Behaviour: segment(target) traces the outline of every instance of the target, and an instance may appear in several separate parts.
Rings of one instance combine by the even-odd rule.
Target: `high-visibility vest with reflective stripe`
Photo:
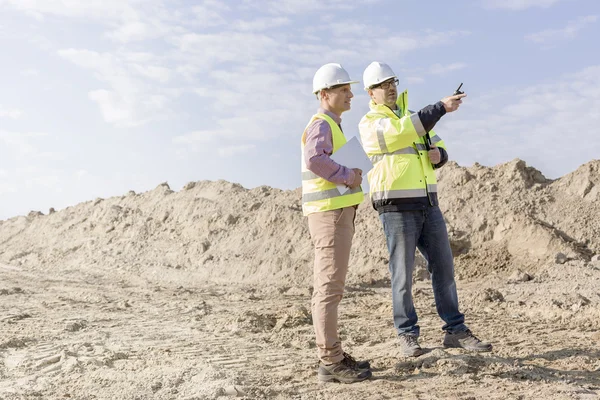
[[[333,154],[346,143],[346,139],[343,133],[337,124],[328,116],[324,114],[316,114],[311,119],[304,131],[301,142],[302,174],[302,206],[304,215],[308,215],[312,213],[333,210],[360,204],[364,198],[361,186],[354,189],[349,189],[342,195],[338,189],[336,184],[318,176],[309,170],[304,159],[304,149],[305,145],[306,131],[311,124],[317,119],[323,119],[329,124],[332,134]]]
[[[395,199],[409,199],[413,198],[421,200],[425,197],[429,197],[431,205],[432,192],[437,195],[437,182],[435,172],[427,153],[424,136],[426,132],[417,113],[409,112],[408,107],[408,94],[405,90],[398,98],[396,103],[400,110],[400,117],[388,107],[370,102],[370,111],[360,120],[359,129],[362,144],[365,151],[373,163],[373,169],[367,174],[372,201]],[[438,147],[445,148],[444,142],[434,132],[429,131],[431,142]]]

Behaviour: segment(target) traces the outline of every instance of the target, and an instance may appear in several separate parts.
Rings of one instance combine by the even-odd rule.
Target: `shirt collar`
[[[341,124],[341,117],[321,107],[318,109],[318,113],[324,114],[328,116],[334,120],[338,125]]]

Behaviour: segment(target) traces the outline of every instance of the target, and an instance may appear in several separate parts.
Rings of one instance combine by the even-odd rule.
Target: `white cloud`
[[[226,19],[216,12],[205,7],[198,6],[193,8],[193,12],[195,13],[198,25],[199,25],[205,28],[222,26],[227,24]]]
[[[0,131],[0,143],[3,143],[5,147],[9,150],[10,157],[14,160],[21,160],[27,158],[34,158],[42,154],[34,144],[34,142],[38,139],[48,135],[45,133],[21,133],[4,131]]]
[[[247,144],[249,145],[240,145],[223,147],[218,150],[218,154],[222,157],[230,157],[232,156],[241,154],[246,153],[256,148],[256,146],[252,144]]]
[[[222,136],[219,131],[195,131],[187,134],[174,137],[172,141],[176,144],[189,145],[191,144],[206,143],[213,141],[217,137]]]
[[[278,41],[266,34],[231,32],[222,32],[213,34],[186,33],[173,38],[173,40],[184,56],[190,61],[206,67],[222,63],[230,63],[224,65],[221,69],[229,69],[234,65],[247,63],[252,61],[266,58],[273,55],[283,45],[282,41]]]
[[[192,7],[166,8],[165,0],[150,0],[141,7],[141,0],[110,0],[105,3],[98,0],[88,2],[49,0],[51,6],[31,0],[10,0],[14,7],[47,15],[89,19],[101,25],[99,37],[108,37],[120,43],[99,52],[92,49],[68,48],[57,51],[61,57],[88,71],[99,81],[88,93],[88,98],[97,104],[105,121],[119,127],[131,127],[172,117],[175,101],[181,93],[195,92],[203,106],[202,112],[211,115],[215,125],[192,127],[195,132],[175,138],[172,142],[176,147],[196,143],[191,148],[200,149],[199,143],[206,141],[208,130],[231,142],[242,136],[245,140],[265,140],[278,134],[291,123],[304,125],[302,110],[311,110],[316,104],[310,93],[312,75],[325,54],[329,61],[339,61],[352,68],[351,74],[359,78],[368,58],[380,59],[391,54],[395,57],[418,49],[446,45],[471,33],[462,30],[405,32],[381,41],[381,32],[370,29],[364,22],[326,23],[328,12],[364,7],[364,2],[356,0],[270,0],[263,2],[243,1],[234,8],[226,2],[211,0],[196,2]],[[295,22],[312,12],[320,30],[308,29],[307,24]],[[130,42],[153,37],[152,45],[160,45],[160,53],[143,42]],[[271,32],[274,28],[291,25],[290,29]],[[299,99],[298,93],[306,93],[306,97]],[[323,37],[331,38],[324,42]]]
[[[65,153],[51,151],[46,151],[48,140],[52,137],[46,133],[27,133],[0,131],[0,143],[4,143],[4,149],[8,151],[6,155],[0,157],[0,159],[18,162],[24,161],[28,164],[51,161],[62,161],[66,159]]]
[[[431,47],[440,46],[451,43],[455,40],[461,37],[470,35],[471,32],[463,30],[441,31],[436,31],[428,29],[419,35],[411,34],[404,35],[400,38],[392,36],[389,37],[384,40],[377,41],[380,49],[384,54],[388,54],[396,52],[404,52]],[[365,39],[372,41],[378,37],[374,35],[371,37]]]
[[[330,29],[334,36],[339,37],[344,37],[348,36],[352,37],[356,36],[356,32],[368,32],[373,28],[366,24],[353,21],[352,23],[344,22],[333,22],[327,25],[327,28],[323,27],[323,30]],[[379,31],[382,28],[378,28]]]
[[[439,75],[452,71],[454,71],[466,68],[468,66],[464,63],[452,63],[447,65],[439,64],[435,64],[430,67],[429,72],[431,74],[435,75]]]
[[[160,61],[160,57],[150,52],[140,51],[130,51],[121,53],[120,54],[125,61],[135,64],[156,64]]]
[[[246,153],[254,149],[257,146],[253,144],[233,145],[227,145],[223,146],[222,143],[234,140],[238,135],[235,131],[225,128],[207,131],[197,131],[175,137],[172,141],[175,144],[180,146],[178,152],[179,156],[185,156],[191,153],[200,152],[214,152],[216,149],[218,156],[225,157]],[[234,125],[237,123],[234,122],[226,125]]]
[[[409,76],[404,79],[405,82],[409,84],[419,84],[424,82],[425,80],[424,78],[420,77],[411,77]]]
[[[170,14],[167,8],[161,4],[157,4],[153,6],[138,8],[145,11],[143,14],[124,18],[120,21],[111,23],[113,29],[105,34],[108,38],[124,44],[152,39],[162,39],[178,29],[179,18]]]
[[[260,2],[256,2],[251,0],[243,0],[250,7],[268,11],[275,14],[295,15],[312,13],[317,11],[322,12],[334,10],[335,11],[348,11],[365,4],[371,4],[376,3],[380,0],[330,0],[326,1],[318,0],[264,0]]]
[[[459,111],[443,118],[440,122],[440,127],[436,129],[450,146],[451,157],[462,163],[471,163],[475,161],[488,165],[504,162],[516,157],[523,159],[539,168],[547,176],[556,177],[564,173],[565,169],[574,170],[583,162],[592,159],[597,159],[600,152],[599,141],[586,137],[592,128],[600,125],[600,64],[583,69],[576,73],[564,76],[550,83],[536,85],[520,90],[509,88],[482,98],[472,98],[465,102]],[[513,104],[505,105],[507,96],[511,98]]]
[[[231,7],[224,2],[220,0],[200,0],[199,3],[200,3],[204,6],[213,10],[224,12],[222,11],[230,11]]]
[[[451,72],[467,68],[467,64],[459,62],[454,63],[443,64],[439,63],[435,64],[427,68],[410,68],[412,69],[403,68],[399,69],[400,73],[398,75],[400,79],[409,84],[419,84],[425,82],[425,76],[430,75],[442,75]]]
[[[147,39],[157,34],[153,28],[155,28],[148,25],[142,22],[138,21],[131,21],[125,23],[112,32],[107,33],[107,36],[112,39],[122,42],[128,42]]]
[[[169,24],[166,22],[174,18],[165,6],[164,0],[91,0],[87,1],[73,0],[3,0],[9,5],[39,20],[43,20],[47,16],[84,20],[107,25],[110,29],[105,34],[108,38],[125,43],[159,37],[169,31]]]
[[[135,105],[133,101],[125,99],[116,92],[105,90],[95,90],[89,92],[89,98],[98,104],[104,119],[107,123],[112,123],[118,126],[135,126],[144,123],[145,121],[139,121],[135,116],[134,111]]]
[[[373,48],[360,42],[378,43],[374,53],[397,56],[418,49],[448,44],[470,33],[465,31],[453,31],[445,32],[429,30],[401,36],[408,39],[396,39],[380,43],[380,33],[367,30],[346,30],[327,25],[323,34],[333,38],[326,44],[319,40],[298,40],[294,32],[283,33],[275,40],[266,34],[256,33],[223,32],[219,35],[193,33],[181,34],[174,41],[180,50],[178,54],[187,61],[182,69],[192,81],[195,76],[202,76],[201,84],[190,89],[205,101],[210,101],[208,108],[214,112],[215,122],[208,122],[210,128],[200,128],[195,132],[177,137],[173,142],[180,154],[206,150],[208,141],[218,137],[220,141],[234,146],[240,139],[260,141],[279,136],[291,125],[303,129],[306,116],[313,112],[317,104],[310,94],[312,76],[317,67],[314,60],[323,60],[323,54],[327,55],[327,61],[339,60],[347,67],[355,64],[361,67],[349,69],[351,76],[360,77],[370,53],[365,55],[365,49]],[[449,69],[463,68],[464,64],[450,64]],[[339,35],[330,35],[333,29],[338,29]],[[291,61],[295,68],[288,68]]]
[[[13,185],[5,183],[0,181],[0,195],[13,193],[17,193],[17,188]]]
[[[105,121],[120,126],[138,126],[148,122],[166,118],[171,115],[171,111],[168,107],[170,100],[177,96],[177,92],[159,87],[154,84],[146,82],[143,78],[149,79],[154,82],[165,83],[170,80],[171,74],[169,68],[157,66],[144,66],[127,60],[148,57],[143,53],[121,56],[109,53],[100,53],[85,49],[66,49],[58,51],[59,55],[79,66],[93,71],[97,79],[108,84],[110,89],[98,89],[90,91],[88,95],[90,99],[98,104]]]
[[[234,29],[242,31],[251,31],[253,32],[264,31],[290,24],[290,19],[285,17],[276,17],[274,18],[263,18],[257,19],[250,21],[239,20],[233,23],[232,26]]]
[[[0,194],[3,190],[6,193],[22,193],[26,191],[37,194],[43,192],[42,188],[48,189],[54,192],[60,192],[62,189],[61,184],[63,180],[60,175],[60,171],[38,165],[26,165],[28,166],[15,167],[10,170],[7,182],[0,184]]]
[[[515,10],[519,11],[534,7],[548,8],[564,0],[483,0],[483,5],[488,8],[497,9],[502,9]]]
[[[83,2],[78,0],[5,0],[5,3],[39,19],[49,16],[96,24],[100,31],[100,37],[107,37],[123,44],[116,49],[100,52],[84,49],[65,49],[57,51],[59,55],[79,66],[92,71],[97,79],[105,83],[107,87],[98,87],[88,93],[88,97],[98,104],[103,117],[108,122],[121,127],[136,126],[152,121],[163,119],[173,114],[168,105],[169,101],[177,97],[176,91],[155,86],[157,82],[163,85],[169,83],[173,77],[170,67],[162,64],[164,58],[141,50],[138,44],[133,52],[125,46],[132,42],[150,39],[167,39],[170,35],[182,32],[180,23],[186,19],[186,15],[167,6],[166,0],[92,0]],[[46,44],[45,48],[49,50],[53,47]]]
[[[34,68],[29,68],[22,71],[21,70],[21,75],[29,77],[38,76],[40,75],[39,70],[38,70]]]
[[[203,97],[210,97],[211,95],[211,91],[207,88],[195,88],[197,89],[193,89],[193,92],[197,94],[198,96]]]
[[[155,80],[161,83],[167,83],[171,79],[172,73],[170,69],[168,68],[157,66],[135,64],[131,67],[141,75],[150,79]]]
[[[94,0],[83,2],[76,0],[47,0],[43,1],[31,0],[5,0],[5,2],[14,6],[15,8],[33,13],[46,14],[71,17],[87,17],[94,16],[97,18],[117,18],[123,16],[123,14],[136,14],[133,8],[129,5],[127,1],[115,0],[101,0],[103,1]]]
[[[46,173],[39,173],[35,175],[31,175],[32,177],[28,179],[23,182],[23,187],[29,189],[38,189],[41,187],[49,188],[53,190],[59,192],[63,190],[60,185],[62,180],[59,175],[54,175]]]
[[[24,114],[22,110],[17,109],[13,108],[5,108],[0,105],[0,118],[6,118],[17,119],[21,118]]]
[[[595,15],[591,15],[589,16],[585,16],[568,22],[567,26],[561,29],[551,29],[527,35],[524,39],[537,43],[543,43],[554,42],[561,40],[571,39],[577,36],[580,31],[590,24],[595,23],[599,18]]]
[[[86,68],[95,69],[99,71],[104,71],[111,70],[111,72],[116,73],[116,64],[117,62],[114,56],[108,53],[101,54],[91,50],[70,48],[70,49],[59,50],[58,54],[63,57],[82,67]]]

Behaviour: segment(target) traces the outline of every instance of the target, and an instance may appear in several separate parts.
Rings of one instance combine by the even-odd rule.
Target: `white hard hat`
[[[397,78],[392,69],[387,64],[374,61],[366,68],[363,74],[363,81],[366,91],[373,86],[383,82],[391,78]]]
[[[313,93],[317,93],[321,90],[330,88],[338,85],[359,83],[359,81],[352,81],[347,71],[338,63],[328,63],[319,68],[316,72],[313,79]]]

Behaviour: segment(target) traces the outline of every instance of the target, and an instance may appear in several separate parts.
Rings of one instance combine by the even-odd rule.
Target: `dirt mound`
[[[508,270],[513,266],[538,267],[546,262],[554,260],[556,254],[562,252],[572,259],[589,260],[592,255],[600,250],[600,224],[594,222],[593,216],[600,208],[597,204],[586,202],[585,206],[571,193],[577,185],[573,178],[585,175],[590,181],[600,179],[597,168],[583,166],[577,171],[555,181],[546,179],[540,171],[526,165],[524,161],[518,159],[491,168],[476,164],[468,169],[451,162],[439,172],[439,185],[441,206],[448,221],[450,235],[460,271],[467,276],[485,275],[496,270]],[[585,165],[598,165],[597,161]]]
[[[378,216],[367,202],[359,207],[348,285],[339,314],[339,330],[345,349],[359,359],[370,359],[376,379],[361,384],[324,386],[317,383],[314,333],[311,314],[312,248],[300,204],[300,190],[284,191],[263,186],[250,190],[228,182],[192,182],[176,193],[165,183],[148,192],[91,201],[44,215],[38,212],[0,222],[0,319],[5,337],[0,340],[0,399],[114,398],[197,399],[243,398],[312,399],[384,398],[401,390],[405,398],[596,398],[599,392],[600,266],[599,245],[598,202],[593,200],[593,189],[577,192],[579,185],[598,181],[597,163],[588,164],[567,176],[552,182],[519,159],[493,168],[476,165],[467,169],[452,163],[440,171],[441,206],[446,216],[455,261],[461,309],[474,333],[494,345],[494,352],[475,355],[441,347],[443,336],[429,276],[421,258],[415,275],[414,298],[421,328],[420,340],[427,353],[415,360],[401,357],[392,320],[386,246]]]
[[[597,201],[600,197],[600,160],[595,160],[581,166],[575,171],[563,177],[557,182],[556,186],[567,193],[571,194],[575,197],[591,202]]]
[[[249,189],[224,181],[189,182],[180,192],[173,192],[166,182],[147,192],[91,201],[45,215],[37,212],[0,222],[0,262],[44,268],[51,274],[53,269],[87,268],[97,272],[135,273],[146,279],[176,279],[163,277],[161,271],[180,270],[179,279],[199,279],[203,280],[309,286],[312,278],[312,249],[306,223],[301,212],[300,189],[285,191],[265,186]],[[594,161],[555,181],[546,179],[543,174],[519,159],[490,168],[476,164],[468,169],[451,162],[439,171],[440,203],[446,217],[459,278],[474,277],[523,267],[531,271],[549,261],[560,251],[570,259],[589,260],[593,254],[600,251],[600,225],[595,217],[600,208],[596,201],[600,162]],[[373,284],[387,279],[387,249],[377,214],[366,201],[359,208],[356,220],[357,229],[351,259],[349,283]]]

